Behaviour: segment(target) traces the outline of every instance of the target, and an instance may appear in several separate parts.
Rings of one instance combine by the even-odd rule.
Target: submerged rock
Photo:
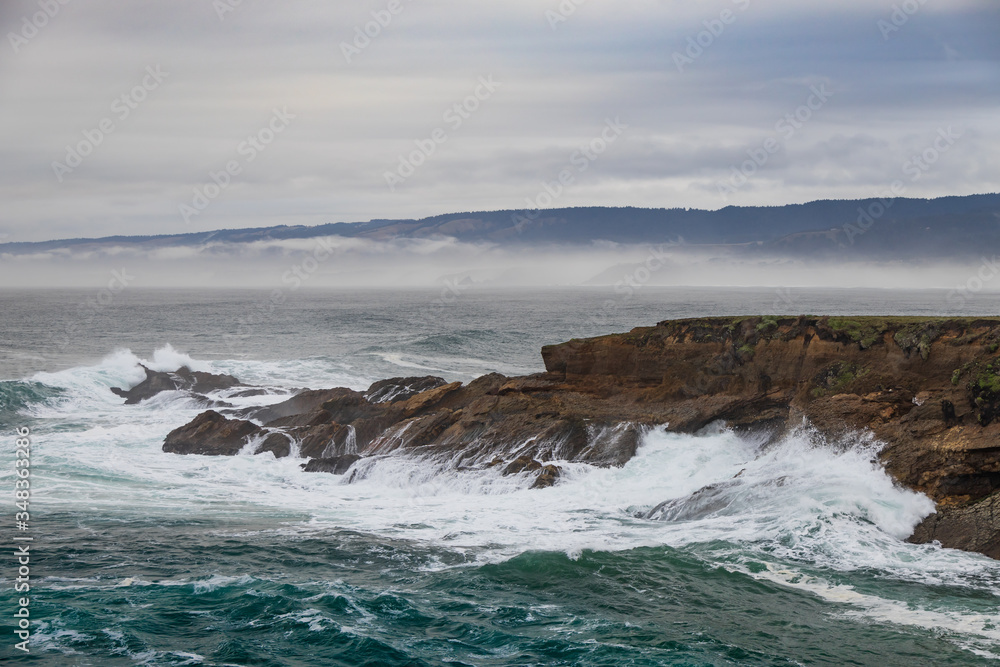
[[[543,467],[541,463],[527,456],[522,456],[509,463],[502,472],[504,476],[526,472],[531,472],[539,470]]]
[[[357,455],[344,455],[336,457],[312,459],[300,467],[306,472],[323,472],[341,475],[347,472],[355,462],[357,462],[361,457]]]
[[[503,469],[502,474],[506,476],[528,472],[537,472],[535,480],[530,488],[534,489],[541,488],[546,488],[555,484],[560,474],[561,470],[558,466],[552,465],[545,465],[538,461],[526,456],[521,456],[512,461]],[[487,464],[490,468],[503,463],[495,460]]]
[[[535,489],[546,488],[554,485],[556,482],[561,472],[561,468],[554,465],[544,465],[541,469],[539,474],[535,481],[530,488]]]

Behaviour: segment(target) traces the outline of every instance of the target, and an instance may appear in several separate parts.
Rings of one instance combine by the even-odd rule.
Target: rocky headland
[[[306,390],[279,404],[255,408],[209,410],[166,436],[163,451],[183,454],[232,455],[242,451],[307,458],[304,470],[350,475],[364,458],[404,454],[431,458],[457,468],[499,467],[504,474],[532,474],[535,488],[559,483],[558,461],[579,461],[601,466],[621,466],[633,456],[646,429],[664,425],[671,431],[694,432],[721,420],[738,431],[757,432],[773,439],[806,423],[834,439],[864,430],[885,444],[879,458],[898,484],[928,494],[938,509],[918,526],[910,539],[1000,556],[1000,319],[900,317],[796,317],[705,318],[664,322],[623,333],[547,346],[542,349],[546,372],[519,378],[490,374],[466,384],[430,377],[384,379],[362,392],[348,389]],[[147,394],[152,385],[137,393],[139,386],[119,395]],[[179,370],[173,377],[194,377]],[[165,388],[177,382],[161,378]]]

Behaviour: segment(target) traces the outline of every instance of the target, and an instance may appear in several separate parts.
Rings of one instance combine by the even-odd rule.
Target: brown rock
[[[229,375],[192,371],[187,367],[182,367],[173,372],[161,372],[152,370],[141,365],[147,376],[142,382],[127,390],[116,387],[110,389],[113,393],[126,399],[125,404],[135,404],[152,397],[164,391],[182,390],[197,395],[203,395],[209,392],[244,385],[236,378]]]
[[[909,540],[916,543],[936,541],[953,548],[979,552],[996,559],[1000,559],[1000,531],[996,530],[1000,522],[1000,493],[996,493],[969,505],[958,507],[939,506],[937,512],[926,518],[915,530]]]
[[[288,435],[280,432],[272,432],[266,436],[264,440],[261,444],[253,453],[258,454],[270,452],[277,458],[288,457],[291,452],[291,440]]]
[[[533,484],[530,488],[535,489],[546,488],[554,485],[559,477],[561,470],[558,466],[552,465],[546,465],[541,468],[538,476]]]
[[[540,470],[542,468],[542,464],[531,458],[526,456],[522,456],[517,458],[506,466],[502,472],[504,476]]]
[[[357,462],[362,457],[355,455],[345,455],[341,456],[328,458],[314,458],[301,466],[304,472],[323,472],[341,475],[347,472],[355,462]]]
[[[449,394],[461,388],[462,384],[460,381],[448,384],[424,391],[407,399],[403,405],[404,414],[411,415],[433,406],[437,404]]]
[[[397,402],[406,400],[419,393],[445,385],[446,381],[442,378],[434,376],[425,376],[421,377],[400,377],[377,381],[370,386],[365,394],[365,399],[372,403]]]
[[[189,423],[170,432],[166,437],[162,450],[169,453],[213,455],[235,455],[246,445],[249,439],[262,433],[261,428],[252,422],[241,420],[231,420],[212,410],[203,413]]]
[[[646,428],[667,423],[672,431],[693,432],[721,419],[741,431],[765,430],[773,436],[806,418],[822,432],[836,436],[868,428],[886,445],[880,455],[888,471],[900,484],[928,494],[940,508],[912,537],[993,554],[1000,526],[995,507],[1000,475],[1000,318],[816,317],[715,318],[669,321],[619,334],[543,347],[546,372],[519,379],[490,374],[468,383],[438,384],[439,378],[402,378],[372,385],[367,394],[346,389],[305,392],[277,406],[256,410],[255,418],[302,441],[312,455],[353,454],[420,453],[461,468],[503,464],[505,474],[538,471],[535,487],[555,482],[559,468],[538,461],[566,460],[620,466],[633,456]],[[191,453],[235,453],[260,427],[209,412],[169,435],[163,449]],[[353,450],[347,452],[346,428],[352,428]]]

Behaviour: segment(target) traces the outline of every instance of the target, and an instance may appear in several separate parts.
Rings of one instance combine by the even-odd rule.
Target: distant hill
[[[375,220],[352,223],[339,222],[315,226],[281,226],[169,235],[66,239],[41,242],[0,244],[0,254],[22,255],[60,250],[85,251],[125,247],[147,250],[174,247],[194,247],[219,243],[242,244],[262,241],[337,236],[383,241],[407,238],[452,237],[464,242],[486,242],[502,245],[537,245],[589,244],[600,241],[624,244],[669,243],[696,246],[728,246],[727,253],[791,257],[834,257],[849,254],[868,258],[963,257],[1000,249],[1000,193],[931,199],[897,199],[887,208],[878,200],[824,200],[803,204],[768,207],[728,207],[718,210],[587,207],[522,211],[462,212],[414,220]],[[861,211],[873,213],[867,219]]]

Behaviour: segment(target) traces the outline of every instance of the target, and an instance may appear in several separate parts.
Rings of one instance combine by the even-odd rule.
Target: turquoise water
[[[164,369],[184,363],[273,387],[274,396],[227,401],[280,400],[292,387],[364,386],[377,377],[428,372],[463,380],[493,369],[516,373],[538,370],[540,345],[685,315],[764,310],[774,291],[664,291],[646,294],[601,322],[578,317],[609,298],[601,292],[470,294],[429,322],[412,316],[434,294],[309,294],[244,332],[235,351],[219,344],[259,294],[137,293],[75,330],[79,339],[70,350],[52,348],[45,336],[66,331],[76,292],[3,295],[5,360],[0,383],[0,422],[13,450],[13,427],[29,426],[33,433],[31,655],[14,651],[12,558],[0,559],[0,600],[5,626],[0,658],[16,664],[63,665],[983,665],[1000,661],[1000,564],[985,557],[903,541],[915,524],[933,509],[928,499],[895,486],[876,463],[879,444],[857,435],[834,443],[805,428],[772,445],[744,440],[721,428],[689,436],[651,430],[637,456],[622,469],[599,470],[564,462],[562,482],[549,490],[528,490],[531,481],[487,471],[452,471],[434,463],[395,458],[375,462],[359,482],[298,470],[299,461],[263,455],[220,458],[168,455],[159,450],[164,434],[201,412],[196,403],[169,393],[137,406],[126,406],[107,389],[141,379],[138,362]],[[798,294],[802,311],[885,312],[885,292]],[[897,311],[934,312],[939,293],[896,294]],[[669,521],[642,518],[662,501],[671,501]],[[13,488],[12,465],[3,467],[0,484]]]
[[[61,561],[72,560],[72,576],[50,582],[41,611],[49,618],[41,632],[47,645],[101,659],[66,656],[70,664],[289,664],[634,665],[946,664],[978,664],[976,656],[960,648],[964,640],[959,633],[871,622],[849,616],[852,608],[740,572],[739,545],[712,543],[683,548],[647,547],[618,552],[584,552],[573,558],[559,552],[527,552],[497,564],[475,565],[471,556],[434,546],[337,530],[301,534],[257,524],[224,526],[202,521],[95,521],[81,524],[50,545]],[[940,604],[943,597],[966,610],[995,611],[995,600],[947,586],[902,586],[880,581],[879,573],[862,571],[843,577],[876,593],[884,589],[916,606]],[[109,571],[109,552],[117,548],[118,572]],[[140,537],[127,546],[120,543],[123,530]],[[127,571],[135,583],[122,585],[119,575]]]

